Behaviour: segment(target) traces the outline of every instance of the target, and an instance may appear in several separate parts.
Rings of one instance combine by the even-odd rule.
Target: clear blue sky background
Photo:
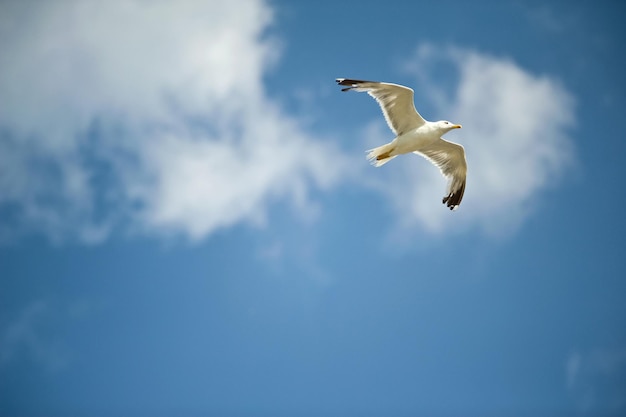
[[[626,229],[623,217],[626,96],[623,2],[302,1],[218,0],[202,2],[0,2],[0,416],[626,416]],[[401,83],[415,88],[416,108],[429,120],[448,119],[464,126],[446,137],[465,146],[469,168],[466,196],[458,211],[450,212],[440,203],[446,182],[427,161],[410,154],[377,169],[368,165],[363,151],[393,139],[374,101],[365,94],[340,93],[333,82],[339,76]]]

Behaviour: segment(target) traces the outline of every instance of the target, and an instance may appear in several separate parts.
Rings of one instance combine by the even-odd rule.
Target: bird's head
[[[447,132],[453,129],[461,128],[462,126],[458,124],[454,124],[448,121],[443,120],[438,122],[437,123],[437,127],[446,132]]]

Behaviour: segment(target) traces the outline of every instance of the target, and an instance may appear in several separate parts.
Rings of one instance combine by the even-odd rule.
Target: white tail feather
[[[376,167],[379,167],[390,161],[396,157],[397,155],[390,156],[380,159],[377,158],[382,155],[387,154],[393,150],[392,142],[367,151],[367,158],[370,162],[370,163]]]

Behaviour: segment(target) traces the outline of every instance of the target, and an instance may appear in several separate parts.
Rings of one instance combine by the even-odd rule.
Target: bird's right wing
[[[346,91],[353,90],[359,92],[366,92],[376,100],[380,106],[389,127],[398,137],[408,131],[419,127],[426,122],[417,111],[414,104],[414,91],[410,88],[396,84],[380,82],[369,81],[340,78],[336,80],[339,85],[346,86],[342,91]]]
[[[434,143],[415,152],[414,153],[422,156],[429,160],[440,169],[441,173],[450,180],[449,182],[446,194],[443,198],[443,203],[452,210],[456,209],[460,204],[463,197],[466,183],[467,167],[465,156],[464,148],[460,145],[441,139]]]

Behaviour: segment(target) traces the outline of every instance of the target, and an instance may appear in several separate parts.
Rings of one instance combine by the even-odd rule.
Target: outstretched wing
[[[413,153],[423,156],[429,160],[440,169],[441,173],[449,180],[446,196],[443,197],[443,203],[452,210],[456,209],[461,202],[465,190],[467,169],[464,148],[460,145],[441,139],[436,142]]]
[[[398,137],[408,131],[419,127],[426,122],[417,111],[414,105],[414,91],[410,88],[396,84],[380,82],[369,81],[340,78],[336,80],[339,85],[346,86],[342,91],[346,91],[353,90],[359,92],[366,92],[376,100],[380,106],[389,127]]]

